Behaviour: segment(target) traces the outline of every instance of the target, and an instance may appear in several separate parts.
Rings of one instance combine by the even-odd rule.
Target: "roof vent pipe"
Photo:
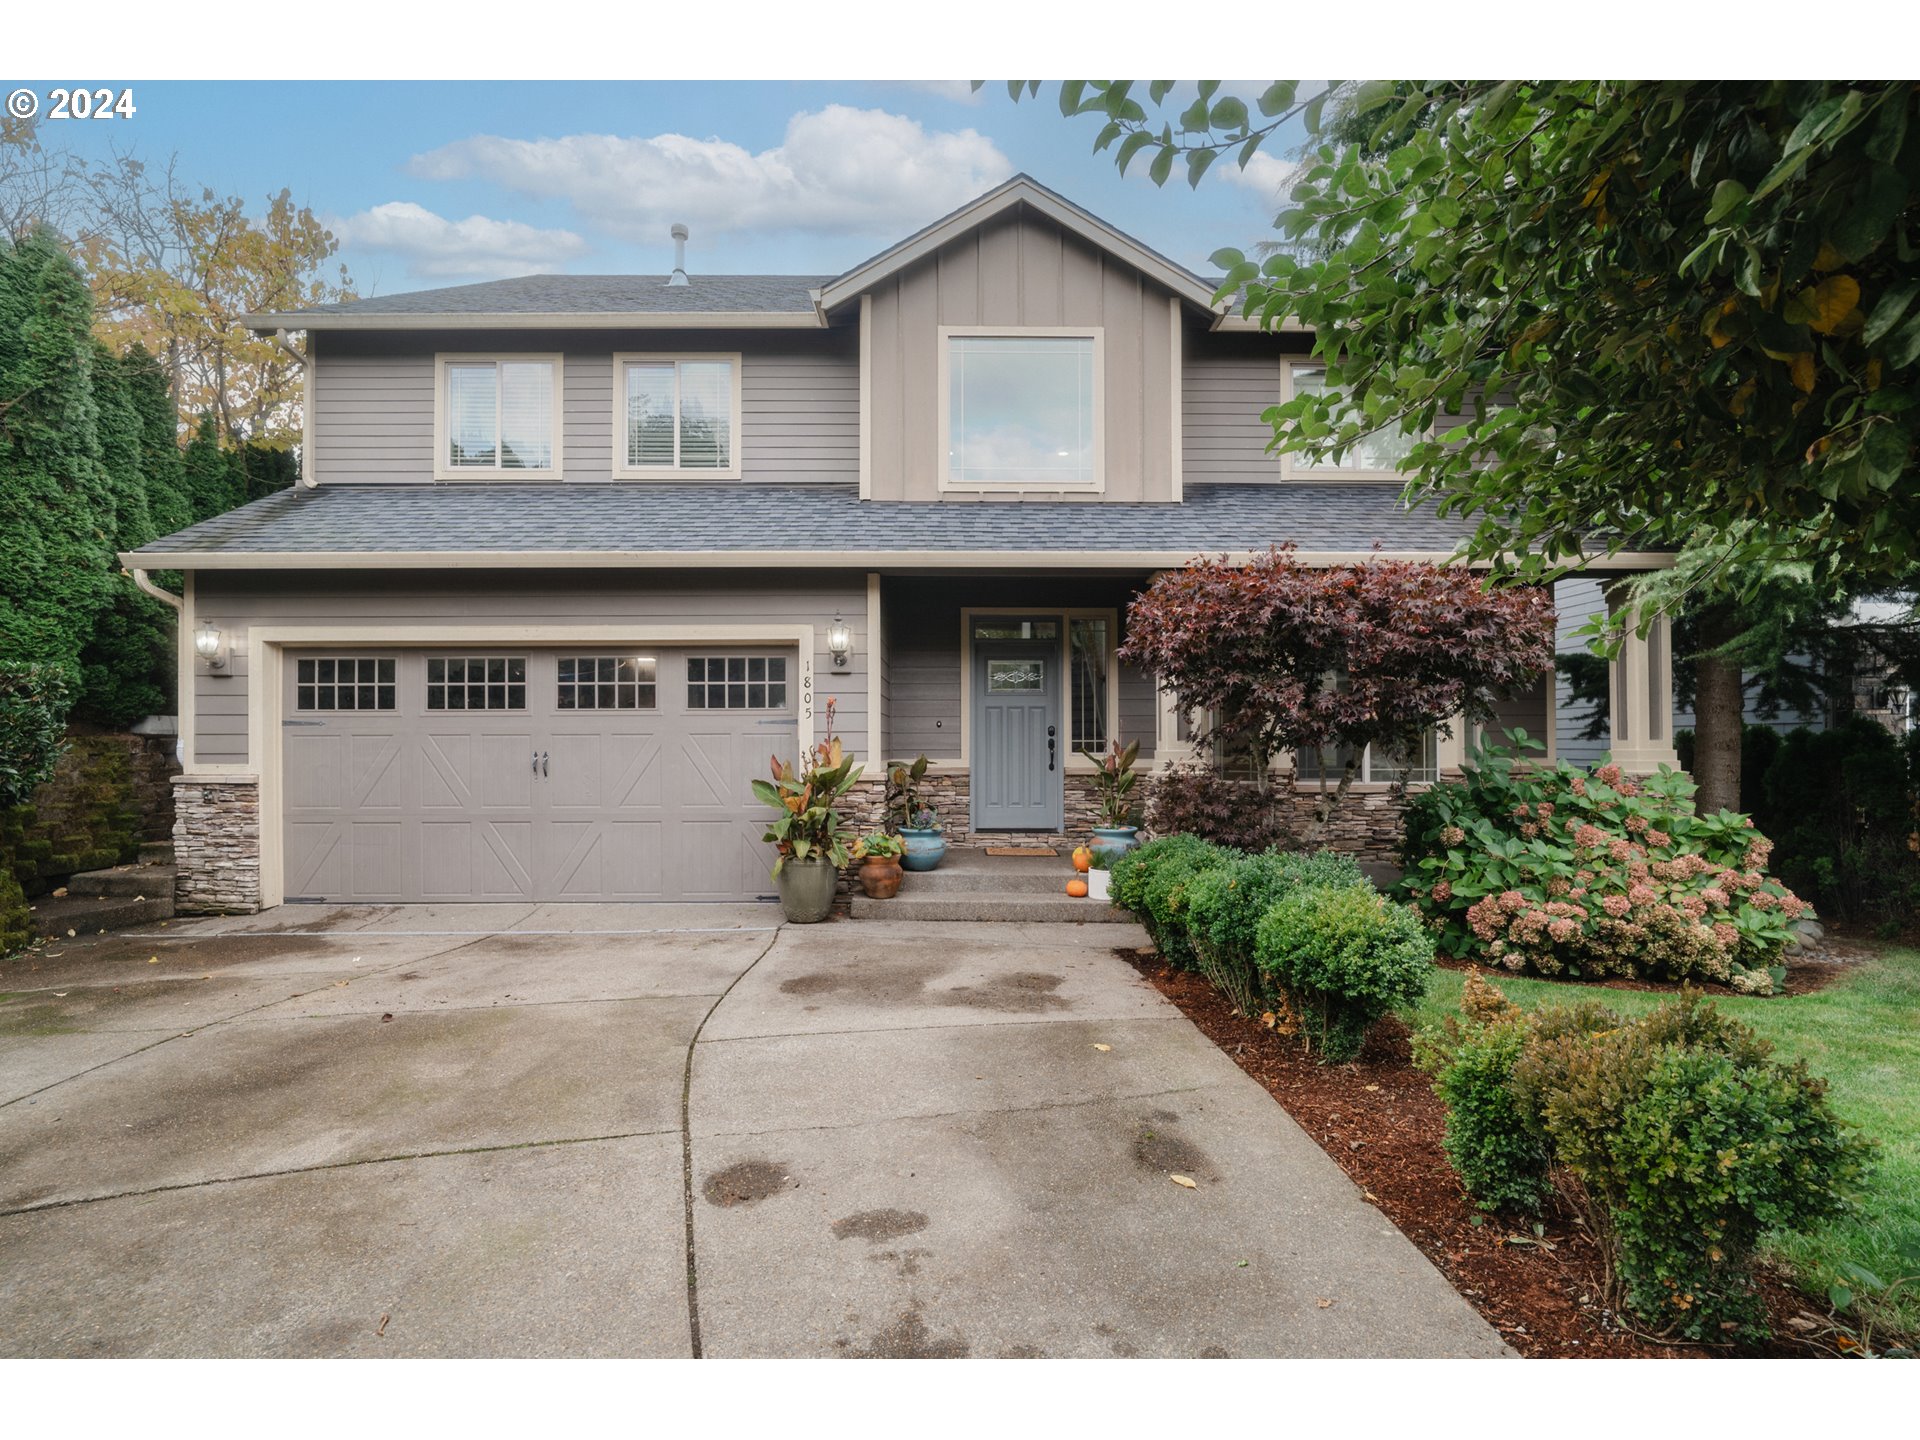
[[[671,227],[670,232],[675,248],[675,263],[673,272],[667,284],[671,286],[687,286],[689,282],[685,267],[685,257],[686,243],[689,237],[689,229],[685,224],[677,223]]]

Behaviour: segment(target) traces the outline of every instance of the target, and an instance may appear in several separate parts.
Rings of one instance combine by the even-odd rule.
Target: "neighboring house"
[[[1149,675],[1114,662],[1129,600],[1157,573],[1203,553],[1247,555],[1290,540],[1309,563],[1450,555],[1465,523],[1402,507],[1391,444],[1336,467],[1276,458],[1261,410],[1295,387],[1322,382],[1305,333],[1268,333],[1213,306],[1214,286],[1023,176],[839,276],[549,276],[454,287],[249,318],[258,332],[304,332],[309,360],[303,485],[123,556],[133,568],[184,571],[177,843],[184,906],[244,908],[306,898],[352,901],[741,898],[770,891],[763,819],[746,782],[833,728],[868,765],[856,808],[877,821],[884,758],[932,756],[944,822],[953,838],[1083,834],[1092,814],[1086,750],[1137,738],[1145,765],[1191,758],[1192,746]],[[1619,662],[1630,712],[1670,714],[1659,632]],[[1371,760],[1346,843],[1375,851],[1392,842],[1385,771]],[[1670,756],[1670,725],[1652,719],[1621,755],[1647,765]],[[1545,684],[1502,718],[1551,734]],[[1422,759],[1427,773],[1458,766],[1466,737],[1451,737]],[[1614,570],[1660,561],[1621,555]]]

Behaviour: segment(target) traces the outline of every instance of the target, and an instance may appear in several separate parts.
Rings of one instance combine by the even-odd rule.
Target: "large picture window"
[[[1301,454],[1282,454],[1282,479],[1340,480],[1345,479],[1405,479],[1396,467],[1408,454],[1418,438],[1392,429],[1372,433],[1341,454],[1338,460],[1311,461]],[[1282,400],[1305,394],[1325,395],[1329,390],[1326,365],[1319,361],[1284,362]]]
[[[1000,487],[1091,490],[1102,488],[1101,335],[1098,331],[981,333],[950,329],[942,331],[944,383],[942,398],[943,487],[965,489]]]
[[[438,365],[439,398],[436,473],[443,478],[478,478],[499,473],[547,478],[559,474],[558,418],[561,363],[558,356],[441,356]]]
[[[615,357],[615,473],[624,478],[685,476],[700,478],[738,478],[740,406],[739,356],[738,355],[624,355]]]

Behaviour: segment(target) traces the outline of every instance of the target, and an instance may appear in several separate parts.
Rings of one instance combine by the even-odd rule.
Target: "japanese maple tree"
[[[1492,719],[1494,702],[1526,688],[1553,667],[1554,611],[1547,591],[1517,586],[1495,588],[1464,567],[1385,559],[1327,569],[1305,567],[1287,545],[1242,564],[1202,558],[1182,570],[1165,572],[1131,605],[1121,660],[1149,669],[1183,709],[1212,716],[1208,741],[1250,750],[1257,784],[1265,789],[1274,752],[1346,747],[1348,756],[1335,789],[1325,784],[1306,843],[1315,843],[1348,794],[1367,745],[1385,754],[1413,754],[1427,731],[1459,717],[1482,723]]]

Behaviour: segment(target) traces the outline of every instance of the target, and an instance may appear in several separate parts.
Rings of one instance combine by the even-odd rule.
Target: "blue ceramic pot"
[[[934,870],[946,852],[947,846],[940,829],[916,829],[903,827],[898,832],[906,849],[900,862],[907,871],[921,872]]]
[[[1126,826],[1122,827],[1092,827],[1094,839],[1091,848],[1107,860],[1110,868],[1112,861],[1137,844],[1138,827]]]

